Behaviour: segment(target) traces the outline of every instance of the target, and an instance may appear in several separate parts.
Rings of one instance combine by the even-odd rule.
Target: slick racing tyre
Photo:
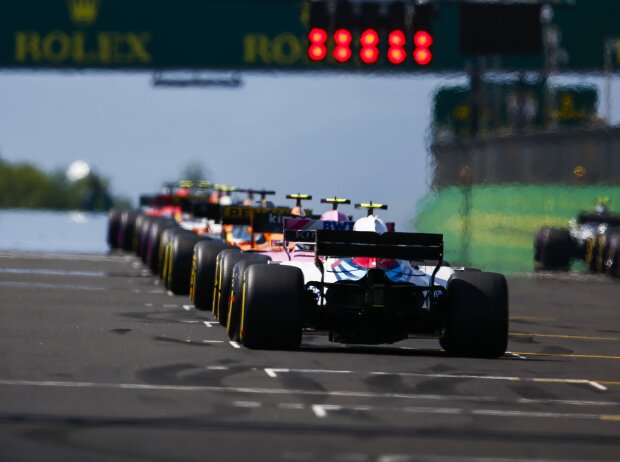
[[[552,228],[544,227],[537,231],[534,244],[534,259],[538,264],[536,269],[549,270],[568,270],[570,265],[570,261],[574,251],[572,239],[568,229],[564,228]]]
[[[118,245],[122,250],[129,251],[133,251],[133,240],[135,228],[135,223],[138,213],[132,210],[124,210],[121,215],[120,221],[119,238]]]
[[[213,305],[213,290],[217,255],[223,250],[227,248],[226,244],[222,241],[210,240],[204,240],[196,243],[192,262],[192,268],[190,286],[190,298],[196,308],[200,310],[211,310]]]
[[[609,247],[606,234],[598,234],[587,240],[586,249],[586,260],[590,272],[595,273],[601,273],[605,271],[605,262]]]
[[[161,238],[164,230],[170,228],[177,228],[178,225],[173,219],[163,218],[154,222],[151,226],[148,233],[148,241],[146,247],[146,263],[154,275],[160,274],[160,262],[159,257]]]
[[[610,234],[608,238],[608,243],[606,256],[605,261],[605,271],[612,276],[616,277],[620,277],[620,229],[614,229]]]
[[[508,292],[506,278],[502,275],[497,273],[483,272],[463,272],[454,274],[448,284],[447,307],[444,328],[440,341],[442,348],[452,355],[457,356],[496,358],[502,356],[507,349],[508,335]]]
[[[168,272],[170,264],[171,245],[172,241],[177,234],[189,234],[191,232],[177,226],[166,229],[162,232],[158,254],[158,258],[160,270],[160,277],[165,284],[167,284],[168,276]]]
[[[121,217],[123,210],[117,209],[111,209],[108,215],[107,236],[107,243],[109,247],[113,250],[119,248],[119,233],[120,229]]]
[[[254,349],[291,349],[298,348],[301,342],[303,321],[303,307],[304,285],[303,274],[299,268],[284,265],[270,264],[256,264],[251,266],[245,271],[242,295],[242,310],[240,330],[240,340],[244,346]]]
[[[141,236],[142,228],[144,224],[147,217],[142,213],[139,212],[135,218],[134,227],[134,231],[132,241],[132,252],[138,256],[139,256],[139,247],[141,240]]]
[[[195,244],[202,239],[209,239],[205,237],[202,238],[193,233],[178,233],[169,245],[169,254],[168,259],[169,264],[167,272],[167,288],[176,295],[188,295],[190,291],[190,285],[192,262]]]
[[[228,317],[226,326],[228,335],[231,340],[240,341],[239,335],[240,325],[241,321],[243,280],[244,272],[252,265],[268,263],[272,259],[268,256],[259,254],[245,253],[241,261],[236,264],[233,270],[228,309]]]
[[[137,233],[138,239],[136,252],[143,262],[146,263],[146,251],[148,243],[149,231],[151,227],[154,222],[159,220],[161,218],[150,216],[144,216],[144,218],[139,229]]]
[[[230,294],[230,290],[232,283],[232,277],[233,269],[237,262],[243,258],[243,252],[236,248],[224,250],[218,254],[216,262],[215,286],[213,304],[213,313],[222,326],[226,326],[228,314],[228,302]]]

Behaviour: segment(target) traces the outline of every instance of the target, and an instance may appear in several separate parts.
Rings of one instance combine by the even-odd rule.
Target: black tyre
[[[139,256],[139,245],[141,241],[141,235],[143,226],[147,217],[139,211],[135,219],[134,226],[134,230],[132,242],[132,252]]]
[[[211,310],[213,305],[213,294],[217,255],[228,246],[223,241],[209,240],[200,241],[195,245],[192,266],[192,270],[190,284],[190,298],[198,310]]]
[[[268,263],[272,259],[268,256],[259,254],[246,253],[241,261],[236,264],[233,270],[232,283],[230,291],[228,310],[228,317],[226,326],[228,335],[231,340],[240,341],[240,329],[242,305],[243,277],[247,269],[252,265]]]
[[[574,253],[574,245],[568,229],[564,228],[541,228],[536,234],[534,245],[534,259],[538,264],[536,269],[551,270],[560,271],[569,269],[571,259]]]
[[[146,263],[153,273],[154,274],[159,274],[160,270],[160,262],[159,258],[161,239],[163,231],[169,228],[177,228],[178,224],[173,219],[161,218],[152,224],[149,230],[146,247]]]
[[[483,272],[460,272],[454,274],[448,284],[448,298],[444,328],[440,341],[441,346],[451,355],[460,356],[495,358],[504,354],[507,348],[508,338],[508,291],[506,279],[503,275],[497,273]]]
[[[609,246],[607,240],[608,236],[605,234],[597,234],[588,241],[586,245],[586,259],[590,272],[595,273],[600,273],[605,271],[605,261]]]
[[[160,219],[157,217],[149,216],[145,215],[137,232],[137,238],[136,253],[141,259],[146,264],[146,251],[149,235],[149,231],[153,223]]]
[[[237,248],[231,248],[220,252],[216,260],[216,269],[214,282],[213,303],[213,313],[222,326],[226,326],[228,315],[228,306],[232,281],[233,270],[236,263],[242,259],[245,254]]]
[[[133,240],[135,228],[135,223],[138,213],[132,210],[126,210],[122,212],[120,221],[119,238],[118,247],[126,251],[133,251]]]
[[[169,246],[169,264],[167,276],[167,288],[176,295],[188,295],[190,290],[190,285],[192,262],[195,244],[202,238],[194,233],[187,234],[185,233],[178,233],[172,240]]]
[[[612,276],[616,277],[620,277],[620,229],[615,229],[609,234],[608,241],[605,262],[605,271]]]
[[[180,234],[194,234],[180,227],[176,227],[174,228],[170,228],[163,231],[160,243],[159,255],[160,277],[168,289],[169,274],[171,265],[171,253],[172,243],[175,237]]]
[[[240,333],[240,340],[245,347],[256,349],[291,349],[299,347],[301,341],[303,321],[303,309],[304,279],[301,270],[295,267],[273,264],[257,264],[249,266],[244,274],[242,297],[242,311]]]
[[[115,249],[119,248],[119,243],[118,245],[121,217],[123,210],[117,209],[111,209],[108,215],[107,236],[107,243],[110,249]]]

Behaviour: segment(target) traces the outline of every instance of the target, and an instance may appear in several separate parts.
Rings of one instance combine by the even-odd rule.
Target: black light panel
[[[494,4],[466,3],[460,5],[460,52],[466,54],[539,54],[542,49],[542,33],[540,19],[540,5],[534,4]]]

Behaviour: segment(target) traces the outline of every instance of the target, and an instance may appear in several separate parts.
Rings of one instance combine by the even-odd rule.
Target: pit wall
[[[586,185],[620,185],[620,128],[601,127],[588,129],[576,129],[518,135],[487,137],[474,140],[450,143],[436,143],[431,146],[431,159],[433,171],[433,188],[438,189],[468,183],[481,185],[514,183],[533,184],[545,184],[560,183],[577,186]]]
[[[608,197],[611,201],[611,211],[620,211],[620,186],[607,186],[595,185],[575,186],[558,184],[554,185],[528,185],[514,184],[497,186],[448,187],[428,194],[418,202],[414,228],[420,232],[440,232],[444,234],[445,258],[451,265],[475,266],[485,270],[509,273],[528,272],[533,270],[533,238],[536,229],[542,225],[563,226],[581,210],[593,210],[599,197]]]

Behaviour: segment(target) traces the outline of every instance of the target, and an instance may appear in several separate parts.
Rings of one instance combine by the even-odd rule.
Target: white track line
[[[231,404],[236,407],[251,408],[258,408],[262,406],[262,403],[254,401],[235,401]]]
[[[504,400],[491,396],[422,394],[388,393],[339,390],[316,390],[246,387],[171,385],[144,384],[136,383],[108,383],[65,381],[43,381],[21,380],[0,379],[0,386],[28,386],[41,387],[111,389],[172,391],[205,391],[229,393],[274,395],[290,395],[332,397],[390,399],[442,401],[450,400],[472,402],[531,404],[548,404],[586,406],[620,406],[620,402],[612,401],[590,401],[547,399],[530,399]]]
[[[466,379],[485,380],[500,381],[549,383],[568,384],[582,384],[590,386],[601,391],[607,391],[607,387],[595,381],[584,379],[529,378],[510,376],[493,376],[462,374],[415,373],[413,372],[394,372],[372,371],[368,372],[347,370],[309,369],[277,368],[264,368],[265,373],[272,378],[277,378],[279,374],[294,373],[317,374],[344,374],[375,375],[408,377],[431,378],[458,379]]]
[[[350,374],[355,373],[355,371],[347,370],[334,370],[312,369],[299,369],[277,368],[264,368],[265,372],[269,377],[276,378],[278,373],[311,373],[342,374]]]
[[[364,412],[400,412],[422,414],[448,414],[455,415],[460,414],[464,415],[494,417],[514,417],[556,419],[567,419],[590,420],[605,421],[608,416],[589,413],[571,413],[549,412],[510,410],[480,409],[474,409],[470,410],[459,408],[410,407],[387,407],[364,405],[347,405],[313,404],[311,409],[317,418],[326,418],[329,412],[345,411]]]

